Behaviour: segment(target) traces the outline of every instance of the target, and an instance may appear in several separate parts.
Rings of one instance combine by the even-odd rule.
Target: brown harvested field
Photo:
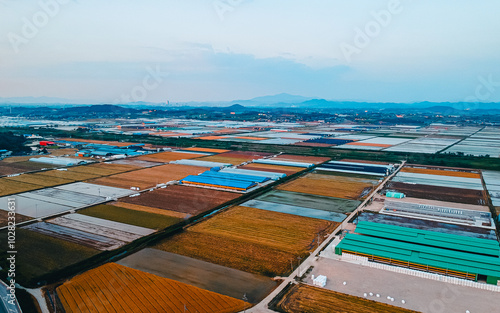
[[[0,196],[3,196],[18,193],[29,191],[42,188],[44,187],[42,185],[38,185],[10,180],[9,180],[5,178],[0,178]]]
[[[62,155],[74,156],[78,149],[68,148],[62,148],[60,149],[50,149],[48,150],[51,156],[64,156]]]
[[[283,173],[289,175],[299,172],[305,169],[306,168],[302,168],[287,166],[276,165],[268,164],[251,163],[246,165],[238,167],[241,169],[255,170],[264,171],[276,172]]]
[[[94,164],[84,165],[68,168],[68,171],[87,174],[94,174],[102,176],[106,176],[121,173],[136,170],[141,168],[136,166],[118,164],[108,163],[96,163]]]
[[[231,151],[231,150],[220,149],[210,148],[195,147],[191,147],[189,148],[184,148],[181,150],[200,152],[217,153],[223,153]]]
[[[413,173],[426,174],[436,175],[449,176],[456,177],[477,178],[481,178],[481,175],[478,173],[467,172],[457,171],[444,170],[432,169],[423,168],[409,167],[405,167],[400,171],[405,172]]]
[[[28,162],[29,160],[30,159],[34,157],[35,156],[14,156],[12,157],[8,157],[0,161],[0,164],[7,164],[24,162]],[[32,161],[31,163],[33,163]]]
[[[8,158],[0,162],[0,175],[8,175],[22,173],[26,172],[37,171],[47,168],[54,168],[57,167],[53,165],[34,162],[25,161],[21,162],[5,162],[3,161],[10,159]]]
[[[168,164],[150,168],[148,168],[101,178],[90,181],[92,183],[100,184],[108,186],[129,189],[132,187],[137,187],[141,189],[151,188],[159,184],[175,180],[179,180],[189,175],[196,175],[209,169],[209,168],[175,164]]]
[[[129,203],[118,201],[110,203],[111,205],[128,209],[144,212],[151,213],[168,216],[173,217],[181,218],[185,218],[188,214],[168,210],[164,209],[159,209],[157,208],[140,205]]]
[[[363,298],[349,295],[318,287],[302,284],[298,284],[291,287],[277,304],[276,307],[280,309],[280,312],[293,313],[331,313],[335,312],[342,313],[349,313],[353,312],[360,313],[409,313],[417,311],[409,310]]]
[[[165,163],[178,160],[187,159],[197,158],[202,156],[204,155],[193,153],[171,152],[162,152],[160,153],[150,154],[138,157],[135,159],[142,160],[156,162],[161,162]]]
[[[172,313],[191,312],[208,313],[215,312],[226,313],[239,312],[251,305],[241,300],[225,296],[189,285],[130,268],[114,263],[109,263],[79,275],[59,286],[56,290],[66,313],[78,312],[121,313],[151,312],[164,313]]]
[[[154,190],[154,191],[141,194],[140,196],[134,197],[123,198],[120,202],[142,205],[172,211],[193,215],[197,215],[234,199],[240,196],[239,194],[228,192],[195,187],[176,185],[171,185],[166,188]]]
[[[358,200],[369,194],[373,186],[372,182],[377,182],[372,180],[360,178],[335,175],[328,175],[311,173],[305,176],[286,183],[277,187],[277,189],[295,192],[298,192],[324,196],[340,198]]]
[[[77,181],[82,181],[99,177],[101,177],[101,175],[95,174],[76,172],[70,170],[72,169],[70,169],[62,171],[63,170],[55,170],[45,171],[37,173],[36,174],[43,178],[44,177],[55,177],[57,178],[70,180]]]
[[[16,174],[25,172],[25,170],[23,169],[8,165],[7,166],[3,165],[0,165],[0,176]]]
[[[18,182],[33,184],[42,186],[47,187],[65,184],[70,183],[76,181],[72,179],[67,179],[56,177],[47,176],[41,175],[37,173],[29,173],[27,174],[23,174],[19,176],[5,178],[7,181]]]
[[[8,226],[8,220],[9,214],[8,216],[8,211],[0,209],[0,227]],[[23,215],[17,214],[15,216],[15,220],[16,224],[26,221],[30,220],[33,218],[29,217]]]
[[[279,283],[279,281],[274,281],[270,278],[226,267],[177,254],[150,248],[145,248],[122,259],[116,263],[152,274],[171,279],[220,294],[239,299],[243,294],[247,294],[247,302],[255,304],[263,300]]]
[[[467,204],[482,205],[486,204],[486,191],[466,189],[435,186],[428,185],[410,184],[390,181],[385,187],[384,190],[390,190],[404,193],[406,196],[410,197],[451,202],[455,202]]]
[[[253,273],[269,276],[284,275],[290,272],[290,260],[295,260],[299,256],[304,256],[317,246],[316,239],[319,235],[323,239],[325,235],[331,232],[338,224],[333,222],[240,206],[232,208],[205,221],[189,228],[184,232],[157,244],[155,248],[162,250]]]
[[[325,157],[321,157],[307,156],[297,155],[283,154],[271,159],[274,159],[286,161],[298,162],[311,163],[318,164],[326,162],[331,160],[331,158]]]

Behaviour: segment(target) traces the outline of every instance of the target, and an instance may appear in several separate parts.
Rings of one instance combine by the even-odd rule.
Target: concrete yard
[[[364,297],[364,293],[368,293],[368,299],[386,303],[426,313],[453,313],[469,311],[475,313],[497,312],[500,305],[500,293],[446,283],[442,282],[368,267],[344,261],[327,258],[320,258],[311,264],[315,267],[303,281],[312,285],[311,275],[326,275],[328,279],[325,288],[355,296]],[[395,298],[394,302],[387,299],[388,296]],[[374,296],[369,296],[370,291]],[[405,300],[405,305],[400,301]],[[377,293],[381,297],[376,297]]]
[[[172,279],[191,285],[235,298],[240,299],[246,294],[249,302],[256,303],[260,301],[279,284],[273,281],[269,278],[210,263],[180,255],[150,248],[146,248],[119,261],[117,263],[153,274]]]

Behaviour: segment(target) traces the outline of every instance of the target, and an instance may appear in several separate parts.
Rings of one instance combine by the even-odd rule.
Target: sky
[[[141,0],[46,0],[32,1],[0,0],[0,97],[54,97],[101,103],[150,102],[227,101],[283,93],[334,100],[380,102],[416,102],[423,101],[446,102],[500,102],[500,18],[500,0],[469,1],[461,0],[384,0],[302,0]]]

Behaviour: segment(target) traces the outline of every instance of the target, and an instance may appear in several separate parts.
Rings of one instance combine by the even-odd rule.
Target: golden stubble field
[[[241,300],[222,295],[169,279],[161,277],[113,263],[109,263],[89,271],[73,278],[57,288],[57,293],[66,312],[127,313],[147,312],[152,313],[174,313],[191,312],[208,313],[215,312],[226,313],[239,312],[251,305]]]
[[[292,287],[284,296],[277,305],[281,312],[292,313],[330,313],[334,312],[343,313],[349,313],[353,312],[360,313],[416,313],[416,311],[409,310],[386,304],[325,289],[303,284],[299,284]]]
[[[180,254],[229,267],[253,273],[269,276],[284,275],[291,272],[291,267],[297,267],[297,257],[304,257],[317,246],[317,238],[323,239],[325,235],[330,233],[339,223],[246,207],[238,206],[230,209],[203,222],[198,224],[175,236],[159,243],[155,248],[166,251]]]

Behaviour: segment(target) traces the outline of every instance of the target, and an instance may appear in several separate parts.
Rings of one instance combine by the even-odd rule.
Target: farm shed
[[[331,161],[324,164],[317,168],[320,170],[342,172],[360,174],[374,175],[379,176],[385,176],[392,172],[394,168],[393,165],[368,164],[364,163],[359,163],[336,161]]]
[[[335,248],[336,254],[341,255],[345,253],[367,257],[369,261],[389,264],[429,272],[477,281],[485,280],[490,284],[496,285],[500,279],[500,263],[498,242],[494,241],[490,244],[483,244],[481,251],[487,254],[482,254],[469,251],[471,247],[462,248],[458,251],[450,249],[451,245],[455,246],[455,242],[463,242],[463,238],[473,239],[469,237],[456,236],[453,243],[449,243],[447,247],[428,246],[429,241],[402,232],[394,234],[385,231],[387,225],[378,224],[377,237],[358,234],[348,234]],[[397,236],[397,240],[391,239]]]
[[[88,163],[87,162],[87,161],[79,159],[70,158],[54,157],[42,157],[38,158],[30,158],[29,161],[31,162],[44,163],[53,165],[66,166],[71,166]]]
[[[258,176],[239,174],[230,173],[213,171],[205,171],[205,172],[199,175],[200,176],[208,177],[209,178],[211,177],[221,179],[233,180],[250,182],[259,183],[263,183],[271,179],[268,177]]]
[[[241,191],[245,191],[257,185],[257,183],[248,181],[235,180],[231,180],[223,178],[217,178],[209,176],[197,175],[190,175],[180,181],[184,184],[190,184],[211,187],[223,188]]]

